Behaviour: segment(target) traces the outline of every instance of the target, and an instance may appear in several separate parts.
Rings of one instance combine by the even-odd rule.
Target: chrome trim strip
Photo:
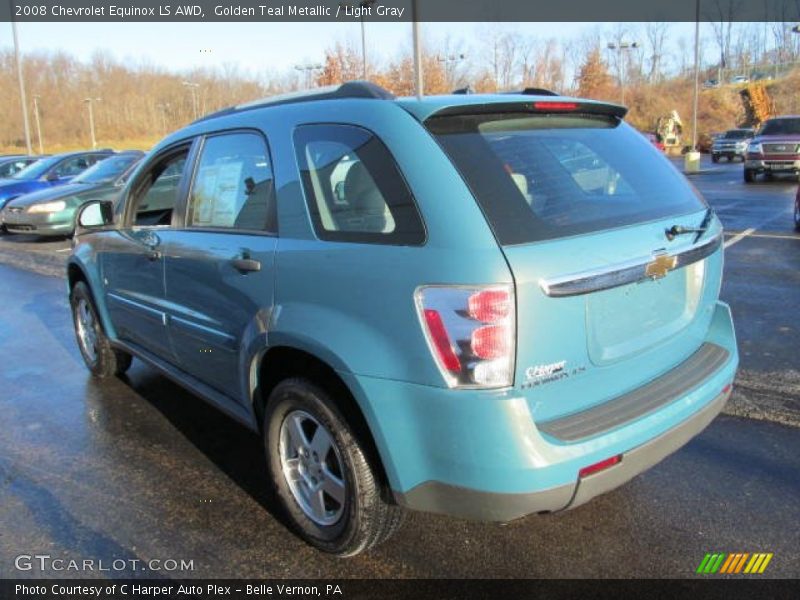
[[[638,282],[649,278],[646,274],[647,266],[661,253],[655,253],[648,257],[643,257],[601,268],[540,280],[539,284],[541,289],[548,297],[565,297],[581,295]],[[679,252],[665,254],[677,259],[674,269],[684,267],[704,259],[711,255],[720,247],[722,240],[722,232],[718,232],[713,238],[690,249]]]

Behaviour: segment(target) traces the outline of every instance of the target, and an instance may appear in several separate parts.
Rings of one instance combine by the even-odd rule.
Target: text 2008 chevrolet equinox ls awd
[[[575,507],[637,475],[687,442],[712,420],[728,398],[738,359],[729,307],[718,301],[722,272],[721,225],[701,197],[649,142],[623,121],[624,107],[550,95],[478,95],[398,99],[372,84],[355,82],[309,94],[268,99],[216,113],[169,136],[151,152],[131,178],[118,205],[91,203],[81,212],[78,242],[69,261],[69,289],[78,342],[89,369],[100,378],[124,372],[136,356],[263,435],[270,479],[298,533],[317,548],[341,555],[353,555],[388,538],[398,527],[405,508],[497,521]]]

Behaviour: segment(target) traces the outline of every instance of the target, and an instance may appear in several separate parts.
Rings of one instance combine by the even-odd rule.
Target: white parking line
[[[800,236],[786,235],[777,234],[757,233],[752,233],[748,237],[760,238],[777,239],[787,239],[791,240],[800,241]],[[725,232],[725,236],[736,236],[741,235],[747,232]]]
[[[71,248],[62,248],[64,249],[59,249],[55,251],[61,253],[66,252],[70,252],[71,250]]]
[[[748,236],[755,232],[757,230],[754,228],[749,228],[744,231],[735,235],[735,236],[724,242],[723,246],[726,249]]]

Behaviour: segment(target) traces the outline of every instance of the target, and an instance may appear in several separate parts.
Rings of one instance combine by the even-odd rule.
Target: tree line
[[[38,147],[37,110],[46,152],[90,146],[87,99],[91,97],[99,146],[147,148],[159,138],[202,115],[244,101],[315,85],[328,85],[364,77],[361,46],[353,41],[339,41],[328,47],[322,60],[303,73],[293,70],[254,76],[232,65],[177,73],[149,63],[132,64],[116,60],[100,52],[84,62],[65,52],[27,54],[22,58],[34,150]],[[473,40],[424,40],[422,58],[425,94],[437,94],[467,87],[478,93],[537,87],[567,94],[619,102],[623,94],[630,109],[628,120],[641,130],[651,130],[657,118],[676,109],[688,123],[693,81],[693,40],[675,36],[675,26],[668,23],[622,24],[606,27],[598,26],[573,39],[538,39],[498,24],[488,24]],[[778,112],[796,112],[799,108],[797,68],[800,57],[800,35],[791,33],[791,23],[737,23],[723,21],[705,24],[701,41],[702,79],[720,79],[723,83],[738,73],[762,78]],[[11,50],[0,51],[0,149],[20,151],[25,146],[15,63]],[[414,69],[410,45],[390,55],[375,56],[373,44],[368,45],[367,78],[401,96],[414,93]],[[715,131],[739,124],[745,116],[735,88],[724,86],[701,93],[699,131]]]

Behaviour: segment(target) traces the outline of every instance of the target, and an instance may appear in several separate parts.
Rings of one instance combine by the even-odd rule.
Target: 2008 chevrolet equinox
[[[271,482],[298,534],[320,550],[351,556],[385,540],[398,528],[405,508],[496,521],[572,508],[629,480],[687,442],[712,420],[728,399],[738,360],[730,309],[718,300],[723,264],[721,224],[697,192],[645,139],[623,121],[624,107],[545,93],[398,98],[369,83],[353,82],[300,95],[271,98],[212,114],[167,137],[142,162],[117,203],[89,203],[79,216],[79,237],[68,264],[69,291],[78,343],[88,368],[99,378],[124,373],[135,355],[263,436]]]

